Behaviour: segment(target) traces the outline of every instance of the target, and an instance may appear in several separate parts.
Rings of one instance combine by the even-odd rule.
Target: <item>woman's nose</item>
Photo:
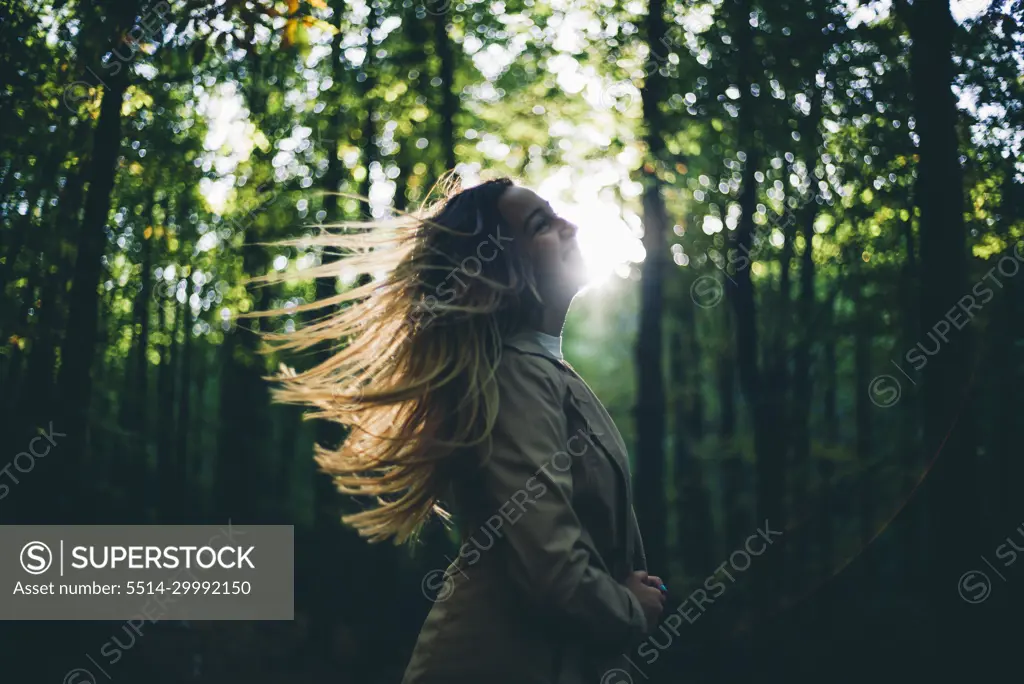
[[[563,233],[567,239],[572,239],[577,235],[578,231],[578,226],[574,223],[568,220],[564,220]]]

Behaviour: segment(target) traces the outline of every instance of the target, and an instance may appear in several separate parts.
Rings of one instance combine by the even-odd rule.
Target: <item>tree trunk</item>
[[[189,474],[191,470],[189,448],[191,395],[192,361],[193,350],[192,329],[193,324],[190,304],[187,299],[179,306],[178,315],[181,324],[182,332],[180,359],[180,374],[178,384],[178,409],[174,465],[174,476],[173,480],[176,492],[171,509],[172,521],[183,524],[189,521],[190,516],[185,503],[193,499],[190,495],[191,485]]]
[[[828,331],[823,341],[822,358],[822,372],[824,376],[822,420],[825,444],[830,447],[835,446],[839,438],[837,407],[837,374],[836,341],[834,333],[834,315],[832,309],[833,304],[830,300],[826,305],[824,328]],[[832,482],[834,474],[834,464],[829,457],[818,459],[818,526],[817,545],[819,552],[819,564],[827,575],[831,573],[834,560],[834,544],[832,524],[833,499]]]
[[[337,528],[340,517],[338,494],[330,478],[321,472],[310,455],[309,463],[314,495],[314,526],[321,531]],[[344,73],[344,52],[342,40],[344,33],[339,31],[332,42],[334,79],[337,100],[333,104],[335,109],[331,119],[332,135],[340,135],[344,125],[344,116],[340,109],[340,90]],[[317,443],[332,447],[339,445],[345,434],[338,423],[318,419],[315,428],[315,439]],[[325,188],[329,193],[338,190],[344,178],[345,168],[343,161],[333,151],[328,157],[328,167],[324,175]],[[339,222],[345,218],[335,195],[325,194],[323,205],[326,223]],[[336,295],[337,281],[334,277],[318,278],[315,285],[316,299],[321,300]],[[319,363],[329,358],[329,350],[319,349],[314,356],[314,362]],[[344,2],[336,2],[333,7],[341,28],[341,18]],[[325,252],[322,258],[326,261],[336,261],[337,255]],[[309,321],[325,312],[310,312]]]
[[[156,435],[157,441],[157,496],[159,519],[167,523],[175,522],[174,515],[175,501],[178,496],[176,474],[179,466],[175,461],[174,442],[178,427],[176,420],[176,410],[175,376],[177,357],[177,339],[181,326],[181,315],[174,315],[173,329],[171,326],[171,312],[177,313],[174,299],[161,302],[161,329],[170,335],[170,339],[166,347],[161,350],[161,358],[157,376],[157,393],[159,404],[166,407],[159,415]]]
[[[78,238],[77,251],[69,300],[69,313],[64,340],[75,342],[64,346],[58,383],[62,421],[68,436],[62,469],[66,491],[72,491],[82,476],[88,437],[87,432],[90,396],[92,391],[91,368],[97,342],[98,287],[101,271],[101,259],[106,243],[105,228],[110,208],[121,139],[121,103],[128,84],[127,75],[131,70],[123,69],[119,76],[111,76],[103,93],[88,176],[90,185]]]
[[[914,230],[914,202],[910,197],[906,208],[910,214],[906,220],[901,222],[901,234],[906,255],[900,274],[900,301],[902,313],[901,343],[896,354],[904,354],[917,344],[920,327],[918,304],[920,296],[918,290],[919,277]],[[922,418],[919,397],[915,386],[909,385],[911,378],[896,376],[898,382],[907,386],[901,394],[899,410],[903,411],[906,417],[901,423],[899,430],[900,448],[904,470],[903,488],[909,497],[917,485],[927,466],[927,456],[921,452],[921,432]],[[918,586],[928,567],[922,552],[926,527],[924,510],[919,506],[908,509],[905,515],[906,520],[900,528],[902,544],[905,556],[904,577],[907,587]],[[906,359],[897,357],[898,364],[902,370],[907,367]]]
[[[663,129],[659,107],[664,97],[665,85],[663,76],[655,72],[649,75],[641,91],[644,119],[647,131],[645,140],[649,155],[643,171],[644,194],[643,213],[645,257],[642,268],[638,338],[635,349],[638,380],[635,419],[638,440],[636,457],[635,496],[638,521],[643,532],[648,564],[652,571],[667,567],[666,545],[667,541],[665,475],[666,407],[663,368],[663,347],[664,270],[667,263],[666,237],[668,220],[657,171],[664,159]],[[646,39],[649,46],[661,45],[665,35],[664,0],[651,0],[645,23]]]
[[[376,81],[373,60],[376,47],[373,41],[372,35],[379,22],[377,11],[371,2],[370,10],[367,20],[367,37],[366,54],[361,70],[363,78],[360,91],[362,104],[365,109],[365,114],[363,120],[361,140],[362,156],[366,175],[360,184],[359,194],[364,197],[369,197],[372,186],[371,169],[372,163],[378,159],[379,153],[376,141],[376,110],[370,95]]]
[[[913,227],[914,217],[914,204],[911,199],[907,207],[910,215],[906,221],[901,221],[902,236],[906,253],[906,259],[901,270],[901,284],[900,293],[903,316],[902,342],[900,350],[903,354],[917,343],[920,326],[918,319],[918,295],[917,286],[919,275],[916,259],[915,240]],[[915,391],[902,392],[903,410],[911,417],[904,421],[901,430],[901,448],[907,473],[907,491],[915,485],[925,464],[918,449],[920,443],[919,436],[920,420],[919,403]],[[900,359],[900,366],[905,365],[905,359]],[[903,378],[897,378],[902,382]]]
[[[721,346],[716,360],[717,380],[717,390],[720,408],[718,427],[718,433],[722,454],[719,464],[723,486],[725,526],[725,539],[730,540],[742,538],[751,525],[751,510],[744,503],[744,492],[747,485],[747,466],[735,440],[736,426],[736,374],[734,344],[731,334],[733,324],[729,308],[721,307],[725,339]],[[726,278],[723,274],[721,286],[724,290]]]
[[[873,534],[873,516],[871,499],[872,495],[874,448],[873,431],[873,412],[876,408],[871,401],[871,394],[867,391],[855,392],[855,447],[858,476],[854,489],[857,502],[857,512],[860,546],[866,550]],[[852,271],[852,298],[854,309],[854,388],[868,388],[871,383],[872,373],[871,345],[873,328],[870,309],[865,298],[866,279],[864,273],[860,246],[851,249],[847,261]],[[869,554],[865,553],[859,557],[865,569],[865,581],[870,575]]]
[[[798,340],[794,350],[793,377],[793,405],[791,415],[791,434],[793,461],[792,495],[797,519],[803,522],[813,513],[809,508],[811,472],[811,448],[810,417],[812,393],[811,376],[811,349],[812,329],[816,303],[815,292],[815,266],[813,256],[814,221],[817,215],[817,204],[809,201],[799,215],[801,232],[804,238],[804,247],[800,260],[800,279]],[[809,544],[799,544],[800,551],[795,561],[796,568],[807,570],[809,566]]]
[[[35,170],[36,174],[31,185],[26,190],[26,198],[29,206],[25,214],[17,216],[8,232],[12,235],[10,247],[7,251],[5,263],[0,264],[0,339],[6,337],[6,333],[13,331],[22,331],[25,320],[22,316],[11,314],[16,311],[19,297],[7,295],[5,291],[9,282],[16,279],[15,275],[18,258],[23,255],[27,256],[30,264],[32,259],[40,250],[39,240],[43,230],[35,225],[33,219],[36,207],[42,203],[45,208],[46,188],[50,183],[41,175],[50,171],[50,167],[56,167],[48,160],[58,153],[54,150],[49,150],[43,155],[46,161],[40,162],[44,168]],[[21,301],[32,301],[34,293],[31,282],[20,295]]]
[[[153,244],[156,240],[154,221],[155,198],[151,198],[147,215],[153,231],[147,238],[143,229],[142,235],[142,259],[140,276],[141,288],[133,303],[132,349],[129,361],[130,365],[130,385],[127,389],[122,406],[122,421],[126,429],[144,438],[146,431],[148,388],[148,363],[147,354],[149,343],[149,308],[153,295]]]
[[[683,431],[687,423],[687,396],[691,389],[689,385],[693,374],[686,372],[687,362],[695,364],[697,359],[687,359],[682,335],[678,329],[673,334],[670,350],[671,379],[676,391],[673,404],[675,483],[677,495],[677,530],[682,561],[689,574],[709,572],[713,569],[713,524],[710,501],[702,464],[689,447],[691,440]]]
[[[682,338],[680,342],[683,346],[683,352],[690,358],[686,370],[684,418],[688,431],[688,437],[696,444],[704,438],[704,401],[701,365],[702,352],[698,331],[694,304],[692,298],[688,298],[683,301],[682,322]]]
[[[914,194],[920,207],[921,325],[920,340],[930,343],[940,337],[933,328],[946,319],[946,312],[968,292],[966,236],[964,220],[965,203],[956,127],[959,114],[951,87],[954,79],[951,53],[955,28],[948,1],[916,2],[910,7],[905,0],[896,3],[911,32],[911,85],[920,153]],[[927,504],[930,515],[930,559],[932,568],[956,568],[978,533],[978,496],[975,472],[975,448],[968,400],[971,326],[953,330],[939,353],[929,358],[923,370],[924,456],[934,460],[927,481]],[[956,628],[966,622],[965,602],[948,589],[947,573],[931,572],[934,600],[939,611],[941,625],[936,623],[944,653],[966,646],[955,642]]]
[[[1003,279],[1005,291],[1001,292],[1000,312],[993,317],[993,329],[991,336],[995,347],[991,356],[991,364],[995,378],[992,396],[998,398],[998,408],[994,415],[993,445],[991,450],[995,460],[998,477],[997,489],[999,493],[997,508],[999,521],[1013,520],[1019,511],[1020,483],[1024,481],[1024,460],[1021,456],[1016,427],[1022,400],[1020,387],[1021,363],[1020,354],[1014,350],[1024,337],[1022,329],[1021,288],[1016,278]],[[1015,168],[1009,164],[1003,184],[999,223],[1001,236],[1007,244],[1015,244],[1008,229],[1021,218],[1015,200],[1019,186],[1014,182]]]
[[[445,11],[434,16],[434,43],[439,61],[439,72],[441,100],[438,112],[440,119],[440,142],[442,147],[444,168],[442,172],[455,168],[456,164],[454,118],[458,109],[458,100],[454,90],[455,62],[455,52],[448,31],[449,16],[447,6]]]
[[[754,135],[757,119],[756,104],[750,93],[759,65],[749,18],[751,7],[749,0],[734,0],[734,31],[742,96],[738,124],[739,148],[746,155],[739,201],[741,214],[732,238],[732,247],[737,251],[733,276],[726,281],[726,292],[735,313],[736,349],[739,383],[751,412],[754,436],[757,521],[781,530],[784,521],[785,481],[784,459],[786,436],[781,428],[781,397],[785,396],[785,388],[779,383],[767,382],[758,366],[759,350],[755,295],[751,275],[751,254],[755,226],[754,222],[757,200],[757,184],[754,175],[760,163],[760,149]],[[782,553],[766,554],[759,566],[757,596],[763,613],[773,601],[773,588],[782,585]]]
[[[25,425],[37,425],[52,409],[54,390],[57,348],[60,344],[63,327],[62,296],[70,265],[66,257],[61,255],[51,259],[50,273],[46,273],[40,300],[35,338],[29,358],[24,397]],[[48,228],[55,240],[60,240],[61,231],[66,227],[77,223],[81,208],[85,169],[80,169],[68,176],[61,193],[55,218]]]

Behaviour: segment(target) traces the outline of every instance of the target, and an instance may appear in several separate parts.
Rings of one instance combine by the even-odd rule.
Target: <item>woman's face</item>
[[[577,226],[556,214],[548,202],[526,187],[510,186],[501,196],[498,202],[499,211],[512,230],[514,245],[520,255],[531,264],[540,293],[545,302],[555,305],[570,302],[586,282],[586,267],[577,243]]]

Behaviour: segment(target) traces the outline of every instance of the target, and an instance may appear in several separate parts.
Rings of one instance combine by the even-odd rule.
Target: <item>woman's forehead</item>
[[[545,201],[533,191],[527,188],[518,186],[512,186],[502,193],[498,201],[498,208],[504,219],[512,226],[521,227],[530,213],[539,207],[545,205]]]

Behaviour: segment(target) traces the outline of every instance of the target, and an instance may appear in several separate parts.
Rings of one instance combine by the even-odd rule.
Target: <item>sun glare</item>
[[[552,205],[557,212],[577,224],[579,228],[578,241],[588,272],[588,286],[598,285],[606,281],[614,274],[626,275],[628,264],[642,262],[645,253],[639,239],[633,235],[621,214],[621,208],[614,203],[602,201],[595,197],[591,201],[560,202],[552,201]]]
[[[608,187],[610,178],[600,179],[598,173],[586,180],[573,182],[567,172],[551,177],[535,189],[541,196],[549,200],[556,212],[579,226],[578,241],[588,272],[588,287],[599,285],[608,280],[615,274],[622,276],[628,275],[628,264],[642,262],[645,254],[641,241],[633,232],[621,205],[600,190]]]

